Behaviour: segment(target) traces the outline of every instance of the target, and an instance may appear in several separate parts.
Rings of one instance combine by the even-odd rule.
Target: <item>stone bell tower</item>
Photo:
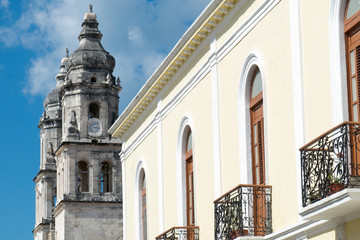
[[[61,96],[60,92],[66,75],[65,64],[68,60],[67,56],[61,60],[60,71],[56,76],[57,86],[46,98],[44,102],[44,111],[38,126],[40,130],[40,142],[41,146],[40,159],[40,170],[34,179],[36,186],[36,214],[34,234],[34,239],[48,239],[53,236],[55,228],[55,220],[53,214],[53,210],[56,203],[56,171],[57,173],[55,158],[54,154],[61,142],[62,136],[62,117]]]
[[[98,29],[97,18],[90,4],[90,12],[85,14],[82,29],[79,35],[79,47],[70,55],[63,59],[57,79],[57,87],[49,95],[44,103],[45,111],[39,126],[41,130],[41,144],[42,153],[40,171],[35,179],[38,200],[36,205],[37,213],[34,239],[55,239],[59,240],[76,239],[122,239],[121,165],[119,155],[121,144],[118,139],[112,139],[107,131],[118,116],[119,93],[121,90],[120,81],[113,76],[113,70],[115,66],[115,60],[103,47],[101,43],[102,35]]]

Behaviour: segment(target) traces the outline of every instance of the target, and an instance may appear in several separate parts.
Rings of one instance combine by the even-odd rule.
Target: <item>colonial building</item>
[[[34,179],[36,186],[36,214],[35,227],[33,231],[35,240],[55,239],[59,240],[86,239],[100,240],[109,239],[122,239],[121,166],[119,156],[121,145],[120,141],[112,137],[106,132],[118,116],[119,93],[121,89],[120,83],[113,75],[115,60],[102,46],[100,41],[103,36],[98,29],[98,23],[95,15],[90,7],[90,12],[85,14],[79,38],[79,48],[69,56],[62,59],[59,73],[56,77],[57,86],[47,97],[44,103],[44,112],[39,124],[41,143],[41,149],[40,170]]]
[[[357,240],[360,235],[359,119],[360,5],[359,0],[324,0],[320,1],[290,0],[213,0],[195,21],[109,130],[112,136],[122,140],[121,154],[123,194],[123,231],[125,240],[166,239],[319,239]],[[49,175],[49,185],[55,175]],[[58,149],[59,158],[64,151]]]

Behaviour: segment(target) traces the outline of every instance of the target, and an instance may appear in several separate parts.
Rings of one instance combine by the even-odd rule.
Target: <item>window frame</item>
[[[186,138],[185,139],[184,149],[185,175],[186,181],[185,179],[186,185],[185,184],[186,196],[186,220],[187,226],[195,226],[195,192],[194,176],[193,157],[193,147],[192,143],[193,141],[193,137],[192,132],[190,128],[188,128],[186,133],[185,134]],[[191,141],[191,149],[187,150],[190,139]]]
[[[264,124],[263,101],[263,88],[260,90],[262,91],[252,98],[251,95],[253,88],[255,77],[259,72],[261,77],[260,79],[262,82],[262,76],[259,68],[257,66],[253,71],[250,83],[250,96],[249,94],[250,102],[249,106],[250,116],[250,122],[251,130],[250,128],[251,136],[251,158],[252,180],[253,184],[259,184],[263,185],[266,183],[265,168],[265,152],[264,129]],[[256,136],[255,135],[253,126],[257,125]],[[261,116],[257,116],[257,114]],[[259,124],[261,124],[259,128]],[[256,180],[259,179],[259,181]]]
[[[90,178],[89,165],[87,161],[85,160],[79,160],[77,164],[77,183],[78,181],[77,192],[80,193],[86,193],[90,192],[90,187],[89,182],[90,184]],[[82,163],[84,163],[86,168],[85,170],[79,168]],[[84,184],[84,181],[84,176],[86,176],[86,180]],[[83,187],[85,188],[83,191]]]
[[[100,119],[100,103],[95,101],[91,102],[90,103],[88,109],[88,119],[90,119],[95,118]],[[95,111],[92,111],[92,106],[96,106],[96,107]]]
[[[100,167],[100,189],[101,193],[113,192],[113,176],[112,169],[113,171],[112,164],[107,161],[102,161]],[[107,171],[104,171],[103,169],[104,165],[107,165]],[[105,182],[105,178],[106,176],[106,180]]]
[[[147,204],[148,196],[147,185],[146,187],[147,182],[145,170],[142,166],[141,162],[138,169],[137,180],[137,189],[136,193],[138,201],[137,205],[138,213],[138,229],[139,239],[142,240],[146,240],[149,238],[147,237],[148,231],[148,221],[147,212],[148,208]],[[144,194],[144,183],[145,185],[145,196]],[[144,206],[144,198],[145,197],[145,209]]]

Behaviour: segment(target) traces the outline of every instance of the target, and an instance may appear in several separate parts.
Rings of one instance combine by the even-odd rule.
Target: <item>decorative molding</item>
[[[315,221],[314,223],[314,226],[312,226],[306,229],[303,229],[304,233],[305,231],[308,238],[312,238],[321,234],[323,234],[330,231],[335,229],[339,224],[338,220],[332,220],[330,221],[323,220],[319,221]]]
[[[184,147],[186,139],[185,138],[185,134],[188,128],[192,131],[192,135],[193,137],[192,141],[193,145],[193,149],[195,149],[196,142],[194,136],[195,136],[194,131],[194,126],[190,116],[186,116],[181,120],[178,134],[176,150],[176,180],[177,202],[177,214],[178,218],[177,222],[178,226],[186,226],[186,193],[185,188],[186,190],[185,162],[183,159],[184,151]],[[196,160],[193,161],[194,167],[194,172],[196,172]],[[196,194],[194,194],[194,201],[196,205]],[[196,159],[195,152],[194,150],[193,155],[194,155],[193,159]],[[194,174],[194,179],[197,176]],[[196,178],[194,181],[196,184]],[[194,188],[196,189],[196,185]],[[196,220],[196,215],[195,218]]]
[[[144,128],[146,129],[142,130],[140,134],[136,137],[134,141],[133,141],[124,149],[123,150],[124,158],[124,162],[132,152],[138,146],[139,146],[142,141],[153,131],[156,126],[156,118],[155,118]]]
[[[134,218],[135,222],[135,239],[142,239],[140,235],[141,231],[142,233],[140,222],[141,224],[141,211],[139,207],[141,203],[140,202],[140,183],[141,185],[140,179],[142,176],[142,174],[144,174],[146,178],[146,168],[145,161],[142,159],[138,161],[135,175],[134,184],[135,189],[134,190],[134,200],[135,204],[134,208],[135,216]],[[147,213],[148,215],[148,210]]]
[[[163,190],[163,153],[162,122],[161,116],[162,108],[162,101],[158,99],[157,109],[158,113],[156,118],[157,120],[157,144],[158,168],[157,166],[158,172],[158,203],[159,225],[159,232],[164,232],[164,202],[163,195],[164,197]]]
[[[122,220],[123,226],[123,240],[127,240],[127,203],[126,184],[126,166],[125,162],[124,155],[123,153],[120,153],[121,164],[122,170],[122,187],[123,205],[123,222]]]
[[[250,17],[245,23],[241,25],[235,33],[228,39],[224,45],[220,47],[217,53],[219,62],[222,59],[240,42],[256,25],[261,20],[281,1],[279,0],[266,0]],[[247,2],[245,1],[241,1],[242,5],[238,6],[241,7]],[[223,23],[226,24],[226,22]]]
[[[347,86],[346,73],[346,57],[345,50],[344,27],[344,21],[346,2],[348,1],[340,0],[332,0],[330,4],[329,31],[329,40],[330,68],[331,91],[332,101],[332,120],[334,126],[339,124],[344,121],[348,120]]]
[[[354,188],[346,188],[346,189],[331,195],[318,201],[307,206],[301,209],[299,213],[304,219],[308,220],[331,219],[335,217],[340,217],[344,218],[349,215],[353,213],[360,212],[360,189]]]
[[[337,226],[336,230],[337,240],[346,240],[346,233],[345,224],[339,224],[341,225]]]
[[[204,64],[194,75],[184,87],[169,101],[167,105],[163,107],[161,113],[162,119],[196,86],[211,69],[210,57]],[[255,26],[257,22],[250,19],[256,18],[259,22],[280,0],[267,0],[256,12],[264,15],[258,16],[252,15],[248,21],[241,26],[237,32],[242,32],[241,29],[248,29],[249,32]],[[141,131],[133,142],[124,150],[125,154],[125,158],[138,146],[155,127],[155,119],[153,119],[146,127],[145,129]],[[218,50],[212,55],[216,55],[216,62],[220,61],[219,53],[223,50],[222,57],[224,57],[224,50],[229,51],[241,40],[243,36],[240,38],[234,38],[234,36],[230,37],[228,41]],[[109,131],[112,135],[118,137],[117,133],[119,125],[123,115],[127,115],[127,111],[125,110],[118,120],[114,124]],[[172,79],[167,81],[167,82],[176,80],[173,77]],[[249,26],[245,26],[245,24],[251,24],[251,29]],[[133,103],[131,103],[127,108],[127,109],[131,107]],[[183,60],[175,60],[179,63]],[[164,90],[169,86],[167,84]],[[239,1],[243,4],[244,1]],[[121,138],[123,135],[121,133]]]
[[[263,90],[264,102],[263,100],[264,112],[264,131],[265,137],[267,132],[266,125],[266,85],[265,76],[266,74],[263,68],[263,65],[258,56],[258,54],[252,53],[246,59],[243,66],[239,83],[239,109],[238,115],[239,117],[239,125],[238,129],[239,143],[238,147],[239,151],[239,172],[240,177],[239,181],[242,183],[252,183],[251,160],[251,145],[250,138],[251,140],[250,113],[248,106],[249,106],[251,77],[257,66],[261,73],[262,78]],[[265,160],[265,174],[267,179],[268,173],[268,161]],[[267,155],[267,146],[265,141],[265,156]],[[266,137],[263,138],[266,142]],[[268,179],[265,180],[268,182]]]
[[[297,194],[297,202],[299,211],[302,207],[302,200],[301,177],[301,161],[299,148],[304,145],[304,115],[303,92],[303,85],[302,62],[302,50],[300,19],[300,4],[298,0],[290,0],[289,4],[290,20],[291,47],[292,65],[293,102],[294,116],[294,148],[296,163]]]
[[[310,221],[303,221],[301,222],[296,224],[288,227],[279,231],[273,233],[265,236],[265,239],[270,240],[292,239],[296,239],[299,234],[303,235],[306,230],[309,229],[316,227],[326,222],[327,221],[316,221],[318,222]],[[304,235],[303,237],[302,235],[300,239],[304,239]]]
[[[288,227],[284,229],[265,236],[265,240],[292,240],[307,239],[312,238],[321,234],[323,234],[331,230],[334,230],[345,223],[342,219],[333,219],[329,221],[325,220],[313,221],[308,221],[306,220],[296,224]]]
[[[204,11],[179,41],[160,66],[145,84],[138,94],[108,131],[115,137],[121,138],[141,114],[173,77],[175,74],[194,52],[196,46],[200,46],[201,44],[216,27],[214,27],[214,22],[218,27],[221,20],[218,19],[224,19],[236,5],[243,6],[248,0],[239,1],[231,0],[215,0],[210,3]],[[266,0],[256,11],[236,32],[222,47],[218,52],[218,61],[222,59],[246,35],[280,0]]]
[[[211,97],[212,103],[212,122],[213,144],[214,178],[214,199],[216,199],[222,195],[222,184],[221,151],[220,128],[219,105],[219,96],[218,81],[219,83],[218,74],[218,67],[217,60],[216,56],[217,46],[216,36],[215,35],[211,37],[210,49],[213,54],[210,60],[211,66],[211,87],[212,99]]]
[[[236,4],[236,0],[213,0],[208,6],[179,41],[164,61],[146,83],[135,98],[125,110],[124,112],[109,130],[112,134],[114,136],[121,138],[122,136],[136,120],[168,82],[181,67],[188,58],[201,43],[215,28],[216,25],[228,14]],[[220,9],[225,9],[225,12],[220,11]]]

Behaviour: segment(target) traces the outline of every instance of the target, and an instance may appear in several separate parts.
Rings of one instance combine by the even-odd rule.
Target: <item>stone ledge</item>
[[[334,218],[338,218],[345,217],[355,212],[360,211],[360,189],[354,188],[352,189],[348,188],[327,197],[319,201],[309,205],[301,210],[300,210],[299,214],[303,217],[304,220],[330,220]]]

